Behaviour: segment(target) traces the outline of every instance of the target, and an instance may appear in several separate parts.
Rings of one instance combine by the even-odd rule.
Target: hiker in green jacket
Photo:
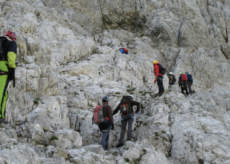
[[[131,141],[132,133],[132,126],[134,119],[134,114],[137,114],[139,112],[140,108],[140,103],[135,101],[133,101],[133,97],[130,95],[126,95],[128,96],[123,96],[123,97],[121,101],[114,111],[113,110],[113,115],[115,115],[120,109],[121,117],[121,129],[120,138],[118,144],[115,146],[118,147],[123,146],[124,142],[124,138],[126,129],[127,122],[128,124],[128,128],[127,141]],[[133,106],[137,106],[137,110],[135,111],[133,110]]]
[[[17,45],[15,41],[16,39],[16,35],[14,32],[10,31],[7,32],[3,35],[5,36],[0,36],[0,123],[6,123],[4,124],[10,123],[5,120],[5,115],[6,103],[8,98],[8,94],[7,89],[8,85],[11,80],[14,82],[15,76],[15,70],[16,66],[15,63],[17,51]],[[14,86],[15,84],[13,82],[13,84]]]

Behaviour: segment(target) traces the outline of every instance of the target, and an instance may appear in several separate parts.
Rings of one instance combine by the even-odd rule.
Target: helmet
[[[185,74],[189,74],[188,70],[187,72],[186,70]]]
[[[110,99],[106,96],[102,98],[102,102],[108,102],[109,100]]]
[[[13,41],[17,40],[16,39],[16,34],[15,33],[11,31],[8,31],[4,33],[4,36],[7,36]]]
[[[182,72],[180,72],[180,75],[184,73]]]
[[[128,94],[127,93],[127,97],[131,99],[133,99],[133,96]]]
[[[157,64],[158,62],[159,61],[155,60],[154,59],[153,64]]]
[[[172,72],[168,73],[173,75],[173,73]]]

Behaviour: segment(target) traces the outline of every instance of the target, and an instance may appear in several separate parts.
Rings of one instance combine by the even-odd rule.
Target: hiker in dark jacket
[[[101,144],[104,150],[108,150],[109,142],[108,144],[109,139],[109,135],[110,129],[111,127],[111,130],[114,130],[114,126],[112,110],[110,105],[108,105],[109,99],[106,95],[105,98],[104,96],[102,100],[103,106],[103,115],[105,119],[106,120],[102,123],[98,125],[100,130],[102,133]]]
[[[176,81],[176,79],[172,72],[170,72],[169,75],[169,85],[174,85],[174,84]]]
[[[184,91],[186,91],[187,96],[189,94],[187,88],[187,76],[183,73],[181,72],[179,77],[179,81],[178,82],[180,88],[181,86],[181,91],[184,95]],[[182,78],[186,77],[186,80]]]
[[[191,87],[193,83],[193,79],[191,73],[190,75],[188,71],[186,72],[185,73],[187,77],[187,86],[190,94],[192,94],[192,90]]]
[[[137,114],[139,112],[140,108],[140,103],[135,101],[133,101],[133,97],[130,95],[126,95],[128,96],[123,96],[122,100],[121,101],[118,106],[117,106],[113,112],[113,116],[114,115],[120,110],[120,113],[122,113],[121,118],[121,129],[120,138],[118,144],[115,146],[118,147],[123,146],[124,142],[124,138],[126,129],[127,122],[128,124],[128,129],[127,140],[130,141],[131,141],[132,133],[132,126],[134,119],[134,114]],[[123,105],[126,101],[127,102],[130,104],[130,108],[128,110],[128,107],[126,108],[125,109]],[[137,106],[137,110],[135,111],[133,110],[133,106]]]
[[[160,70],[159,66],[160,68],[159,64],[160,65],[157,60],[155,60],[153,61],[154,69],[155,78],[154,83],[158,82],[157,83],[159,89],[158,94],[160,97],[164,92],[163,80],[163,76],[160,72]]]

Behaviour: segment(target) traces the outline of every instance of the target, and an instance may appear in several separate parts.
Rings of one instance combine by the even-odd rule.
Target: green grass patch
[[[135,88],[131,88],[126,90],[128,91],[126,92],[133,92],[137,89]]]
[[[125,158],[125,161],[128,162],[130,161],[129,158]]]
[[[133,161],[135,163],[133,164],[137,164],[141,161],[141,157],[138,158]]]
[[[42,99],[39,97],[37,97],[33,102],[35,103],[33,104],[38,104],[39,102],[40,101],[43,105]]]
[[[120,92],[116,92],[115,94],[122,94]]]
[[[50,140],[58,140],[58,137],[54,136],[52,136]]]
[[[145,108],[143,104],[141,103],[140,105],[141,109],[144,109]]]

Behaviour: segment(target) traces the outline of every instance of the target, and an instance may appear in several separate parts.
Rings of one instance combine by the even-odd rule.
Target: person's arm
[[[132,106],[136,105],[137,107],[137,111],[136,109],[135,113],[138,113],[140,109],[140,103],[135,101],[132,101],[130,102]]]
[[[120,102],[119,104],[115,109],[113,112],[113,116],[114,115],[120,110]]]
[[[8,67],[11,68],[15,69],[16,67],[16,63],[15,65],[17,50],[17,46],[16,42],[11,42],[8,48],[8,49],[7,55]]]
[[[16,60],[17,46],[16,42],[13,41],[13,43],[12,41],[8,47],[7,57],[8,65],[8,76],[10,81],[13,80],[13,87],[15,87],[15,70],[16,66],[15,62]]]

